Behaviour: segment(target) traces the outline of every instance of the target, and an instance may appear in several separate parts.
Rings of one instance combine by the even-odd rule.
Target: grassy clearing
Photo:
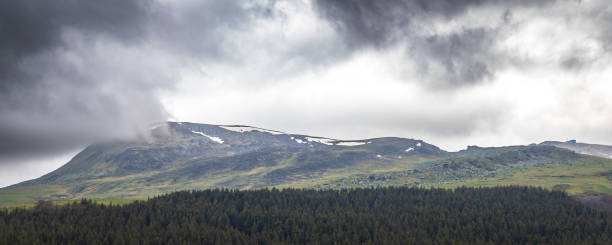
[[[38,185],[34,186],[27,186],[19,187],[8,189],[2,189],[0,192],[0,207],[4,207],[9,206],[26,203],[32,203],[40,199],[49,199],[63,197],[69,198],[67,191],[64,187],[57,185],[46,185],[44,186]]]
[[[148,199],[148,197],[141,197],[139,198],[113,198],[91,199],[87,199],[97,203],[108,205],[126,205],[138,201],[144,201]],[[0,205],[0,209],[5,208],[10,210],[11,209],[19,208],[26,209],[32,208],[36,206],[37,202],[32,201],[18,204]],[[81,199],[71,199],[69,200],[50,200],[55,205],[60,205],[58,206],[79,202]]]
[[[510,185],[537,186],[552,190],[552,189],[563,190],[571,195],[586,194],[612,194],[612,161],[606,160],[587,158],[586,160],[572,166],[554,164],[546,167],[532,167],[520,169],[513,169],[491,178],[478,178],[456,183],[444,185],[440,185],[437,187],[454,188],[459,186],[478,187],[505,186]]]

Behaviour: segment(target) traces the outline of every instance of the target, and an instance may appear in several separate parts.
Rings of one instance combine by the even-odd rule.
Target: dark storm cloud
[[[432,79],[435,84],[457,85],[475,83],[486,79],[493,75],[496,65],[495,56],[500,56],[491,50],[498,32],[497,27],[491,28],[461,28],[449,33],[432,33],[431,24],[438,21],[449,22],[465,13],[469,8],[486,7],[498,7],[506,10],[500,17],[506,25],[512,20],[512,7],[536,7],[553,2],[555,0],[507,0],[384,0],[380,1],[358,0],[354,1],[338,0],[316,0],[315,5],[320,15],[334,25],[341,34],[347,44],[357,50],[366,47],[385,48],[399,44],[405,45],[410,49],[406,55],[417,62],[417,66],[425,77]],[[437,65],[443,70],[431,70]]]
[[[496,64],[496,60],[486,49],[491,47],[494,43],[495,30],[480,28],[474,29],[466,29],[459,32],[448,35],[432,35],[423,40],[416,40],[409,54],[419,61],[418,63],[421,73],[429,77],[435,77],[437,80],[446,81],[442,84],[450,84],[454,85],[479,81],[489,78],[493,75],[493,70]],[[431,69],[432,66],[439,66],[441,69]]]
[[[28,79],[21,78],[23,71],[20,71],[18,65],[24,58],[55,48],[63,46],[61,34],[69,28],[94,35],[105,35],[114,37],[120,40],[128,41],[141,36],[142,23],[147,13],[148,6],[145,1],[134,0],[86,1],[72,0],[50,1],[37,1],[26,0],[22,1],[0,1],[0,73],[2,81],[2,90],[10,89],[14,83],[29,83]]]
[[[609,6],[609,2],[605,1],[599,7],[592,10],[589,14],[590,16],[599,27],[599,33],[596,34],[602,43],[603,48],[608,52],[612,52],[612,32],[609,30],[612,30],[612,11]]]
[[[234,54],[231,48],[232,34],[240,32],[245,32],[252,28],[252,23],[258,19],[273,18],[277,13],[273,11],[274,1],[268,1],[257,3],[250,1],[238,1],[234,0],[222,1],[206,0],[208,1],[186,1],[179,4],[175,3],[160,4],[153,13],[153,17],[150,24],[151,39],[158,44],[176,54],[187,58],[192,57],[202,61],[227,62]]]
[[[417,22],[435,17],[439,17],[449,20],[462,14],[471,7],[477,7],[490,5],[511,8],[517,6],[539,6],[556,0],[437,0],[383,0],[379,1],[357,0],[353,1],[343,0],[315,0],[315,6],[322,15],[339,28],[347,40],[355,45],[387,45],[393,42],[402,41],[412,33],[422,27],[413,25],[414,20],[421,19]],[[512,13],[508,10],[503,16],[504,20],[510,18]]]
[[[133,92],[109,91],[117,87],[117,81],[109,82],[114,71],[108,70],[109,63],[104,60],[95,49],[96,42],[103,39],[129,46],[137,41],[143,36],[150,6],[149,2],[136,0],[85,1],[75,0],[47,1],[25,1],[0,1],[0,113],[2,117],[0,121],[0,157],[7,158],[36,154],[46,154],[75,147],[106,135],[117,136],[123,133],[126,122],[135,123],[141,117],[151,119],[163,114],[155,107],[160,104],[150,97],[147,87],[138,93]],[[133,99],[134,106],[143,106],[142,111],[131,116],[119,115],[127,110],[118,108],[127,99]],[[71,41],[79,41],[87,44],[77,45]],[[111,133],[113,127],[117,128],[117,133]],[[127,85],[128,90],[135,88]]]
[[[422,80],[428,88],[453,88],[492,79],[506,64],[536,64],[521,60],[505,61],[507,54],[494,49],[500,40],[513,35],[512,31],[529,25],[530,18],[545,16],[555,0],[314,0],[314,9],[323,20],[303,17],[301,12],[286,17],[281,5],[295,5],[310,17],[310,5],[301,1],[286,1],[279,4],[275,1],[211,0],[166,1],[124,0],[18,0],[0,2],[0,122],[0,157],[19,157],[42,152],[51,153],[82,146],[94,141],[130,136],[150,122],[166,120],[168,116],[157,95],[159,90],[170,91],[183,71],[196,73],[212,67],[194,82],[217,84],[205,79],[218,80],[233,91],[291,79],[312,68],[328,69],[351,59],[362,50],[385,51],[402,46],[404,60],[397,67],[412,65],[416,72],[407,69],[405,80]],[[457,108],[458,115],[449,118],[416,114],[414,120],[425,123],[414,126],[419,130],[443,134],[468,135],[481,127],[473,119],[485,122],[498,122],[499,113],[493,108],[480,117],[477,113],[482,106],[477,104],[474,114],[461,114],[464,110]],[[572,8],[567,17],[593,20],[599,28],[594,34],[606,50],[612,50],[612,16],[604,0],[601,7],[593,9],[591,14],[575,16]],[[558,57],[560,66],[573,70],[582,69],[594,60],[585,50],[578,49]],[[279,28],[292,20],[297,27],[286,33]],[[460,19],[466,16],[483,20],[476,24]],[[391,109],[385,121],[397,120]],[[538,8],[544,10],[536,13],[523,10]],[[434,108],[425,110],[437,112],[441,109]],[[406,125],[414,122],[405,119]]]
[[[0,162],[37,154],[52,154],[80,147],[95,141],[133,137],[147,128],[150,123],[167,119],[168,115],[156,94],[161,89],[172,89],[179,68],[191,59],[227,60],[229,55],[224,46],[230,33],[247,29],[254,18],[267,18],[274,14],[267,9],[273,2],[260,5],[241,1],[206,1],[160,2],[140,0],[68,0],[48,1],[24,0],[20,1],[0,1],[0,115]]]
[[[596,55],[598,57],[585,57],[584,53],[586,53],[590,50],[576,50],[560,63],[566,68],[571,69],[581,68],[589,65],[596,61],[603,56],[612,54],[612,31],[612,10],[609,6],[609,2],[605,1],[601,1],[600,6],[593,8],[586,18],[591,20],[598,27],[593,34],[598,40],[603,52]],[[570,15],[568,19],[573,19]]]

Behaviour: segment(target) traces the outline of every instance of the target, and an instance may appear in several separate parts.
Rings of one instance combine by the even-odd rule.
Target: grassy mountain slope
[[[187,123],[170,123],[153,129],[152,136],[146,140],[97,144],[87,148],[62,167],[40,178],[28,181],[0,190],[0,206],[42,199],[109,198],[137,198],[180,190],[215,188],[231,188],[248,189],[278,186],[310,186],[351,175],[408,168],[415,163],[444,156],[448,153],[422,141],[402,138],[382,138],[354,141],[343,141],[324,138],[290,134],[244,126],[223,126]]]
[[[567,149],[574,151],[581,154],[591,155],[606,158],[612,159],[612,146],[595,144],[577,143],[574,139],[566,142],[551,141],[547,141],[540,144],[543,145],[549,145]]]
[[[319,186],[321,188],[337,188],[367,186],[385,186],[390,185],[432,187],[481,186],[522,185],[539,186],[551,189],[565,190],[572,194],[603,194],[612,193],[612,178],[608,178],[612,169],[612,160],[603,158],[579,154],[568,150],[550,146],[532,146],[521,146],[486,148],[471,147],[467,150],[449,154],[448,156],[415,164],[412,169],[400,171],[390,171],[381,173],[352,176]]]
[[[609,176],[612,169],[612,160],[579,154],[573,151],[546,144],[536,145],[482,148],[474,146],[459,152],[445,152],[437,147],[418,140],[391,137],[351,141],[346,141],[286,133],[244,126],[225,126],[172,122],[153,129],[150,137],[137,141],[96,144],[87,148],[62,167],[40,178],[28,181],[0,190],[0,206],[13,205],[42,199],[61,200],[83,198],[142,198],[180,190],[219,188],[254,189],[272,187],[293,187],[323,189],[388,186],[453,187],[457,186],[532,185],[565,190],[573,194],[612,193],[612,182]]]
[[[512,185],[523,185],[544,187],[553,190],[562,190],[574,195],[591,195],[612,194],[612,160],[588,156],[571,162],[571,164],[553,163],[506,170],[495,176],[480,177],[440,186],[450,187],[463,186],[489,186]]]

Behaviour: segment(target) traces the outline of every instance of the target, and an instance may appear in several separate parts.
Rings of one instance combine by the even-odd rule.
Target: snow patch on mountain
[[[414,150],[415,149],[411,147],[405,150],[406,152],[410,152]]]
[[[335,140],[326,138],[324,138],[306,137],[307,141],[312,142],[314,142],[323,144],[328,145],[333,145],[333,142],[337,140]]]
[[[416,144],[417,147],[421,147],[422,145],[420,142]]]
[[[343,146],[357,146],[366,144],[366,142],[362,141],[343,141],[336,143],[336,145]]]
[[[223,144],[224,142],[221,138],[213,136],[211,136],[199,131],[192,131],[194,130],[190,131],[195,134],[198,134],[206,137],[210,139],[215,142],[220,143],[218,144]]]
[[[290,139],[295,141],[300,144],[306,144],[307,142],[301,139],[293,137],[292,135],[290,138]]]
[[[285,133],[278,131],[264,129],[260,128],[245,126],[218,126],[224,129],[236,132],[244,133],[245,132],[257,131],[261,132],[268,133],[276,135],[285,134]]]

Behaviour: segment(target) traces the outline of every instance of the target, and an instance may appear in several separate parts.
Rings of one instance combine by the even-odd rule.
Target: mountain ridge
[[[132,141],[109,142],[90,145],[57,170],[38,178],[0,189],[0,203],[11,204],[42,199],[109,198],[140,198],[180,190],[220,188],[247,189],[295,187],[321,189],[390,186],[439,187],[450,187],[460,185],[487,185],[505,183],[510,179],[528,178],[523,184],[534,183],[551,189],[562,188],[574,193],[612,193],[612,182],[606,179],[612,169],[612,160],[580,154],[568,149],[544,142],[538,145],[495,147],[483,147],[471,146],[458,152],[448,152],[421,140],[396,137],[387,137],[356,140],[345,140],[295,134],[242,125],[217,125],[182,122],[168,122],[152,128],[150,137]],[[521,176],[528,174],[539,176],[538,171],[553,169],[582,174],[572,183],[553,174],[545,177]],[[602,186],[588,181],[607,180]],[[545,183],[538,183],[538,179],[551,180]],[[495,182],[486,181],[498,178]]]
[[[539,144],[542,145],[550,145],[571,150],[581,154],[583,154],[601,157],[608,158],[612,158],[612,146],[605,145],[599,144],[594,144],[580,143],[575,140],[564,141],[566,142],[552,141],[546,141]]]

